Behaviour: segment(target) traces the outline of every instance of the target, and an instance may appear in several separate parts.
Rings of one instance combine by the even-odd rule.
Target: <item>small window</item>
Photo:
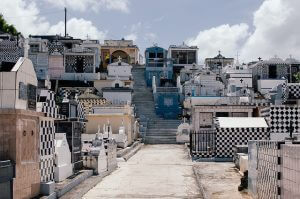
[[[155,58],[155,53],[151,53],[150,51],[149,56],[149,58]]]
[[[157,53],[157,58],[163,58],[163,53]]]
[[[216,115],[216,117],[229,117],[229,113],[227,112],[217,112]]]
[[[46,96],[40,96],[39,102],[46,102],[47,98]]]
[[[277,77],[277,66],[275,65],[269,65],[269,78],[272,79],[276,79]]]

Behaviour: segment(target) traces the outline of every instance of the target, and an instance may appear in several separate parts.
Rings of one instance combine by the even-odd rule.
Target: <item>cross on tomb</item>
[[[122,62],[122,59],[119,55],[118,60],[118,62]]]
[[[240,79],[240,82],[243,83],[243,79]]]

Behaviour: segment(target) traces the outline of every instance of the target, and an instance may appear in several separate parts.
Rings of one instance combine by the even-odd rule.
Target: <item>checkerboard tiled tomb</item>
[[[40,123],[40,166],[41,178],[41,182],[46,182],[53,181],[54,179],[54,154],[55,150],[54,141],[55,132],[54,127],[54,120],[51,118],[41,118]]]
[[[300,83],[290,83],[292,84],[288,84],[289,98],[292,99],[300,99]]]
[[[236,145],[247,145],[249,140],[268,140],[270,135],[269,134],[269,129],[267,128],[217,128],[216,130],[216,134],[215,149],[216,147],[215,157],[220,158],[232,158],[234,153],[233,148]]]
[[[55,102],[55,92],[48,90],[41,90],[38,98],[37,107],[37,111],[44,113],[44,117],[40,117],[40,164],[41,182],[48,182],[54,180],[54,176],[55,146],[55,130],[54,121],[59,119],[63,119],[66,117],[58,114],[58,107]]]
[[[270,111],[264,114],[266,115],[270,125],[270,129],[271,133],[289,133],[290,126],[292,126],[294,130],[292,131],[295,133],[300,131],[300,106],[288,106],[283,105],[279,106],[271,106],[269,110]]]
[[[300,167],[299,163],[300,155],[299,151],[300,145],[299,141],[288,142],[280,141],[251,141],[249,151],[249,163],[248,161],[249,169],[248,179],[249,185],[248,189],[252,198],[295,198],[299,198],[299,179]]]

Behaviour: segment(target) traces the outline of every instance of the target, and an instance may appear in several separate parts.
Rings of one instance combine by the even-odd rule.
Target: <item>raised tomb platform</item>
[[[73,174],[73,170],[71,160],[71,152],[70,152],[68,143],[66,138],[66,134],[64,133],[56,133],[55,136],[55,165],[56,165],[55,169],[55,173],[54,177],[56,182],[60,182],[64,180]]]

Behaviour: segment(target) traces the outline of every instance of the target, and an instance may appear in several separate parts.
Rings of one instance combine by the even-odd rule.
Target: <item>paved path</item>
[[[119,163],[119,168],[112,174],[106,177],[83,197],[85,199],[116,198],[120,199],[125,198],[141,198],[139,199],[148,198],[161,198],[165,199],[174,198],[201,198],[199,190],[193,173],[191,160],[189,160],[183,145],[145,145],[140,151],[127,162]]]
[[[228,199],[226,198],[235,199],[250,199],[251,197],[245,191],[239,192],[238,187],[241,181],[241,177],[237,170],[236,171],[235,165],[231,162],[221,163],[223,162],[198,162],[194,164],[197,174],[199,178],[200,183],[204,190],[207,197],[213,199]]]

